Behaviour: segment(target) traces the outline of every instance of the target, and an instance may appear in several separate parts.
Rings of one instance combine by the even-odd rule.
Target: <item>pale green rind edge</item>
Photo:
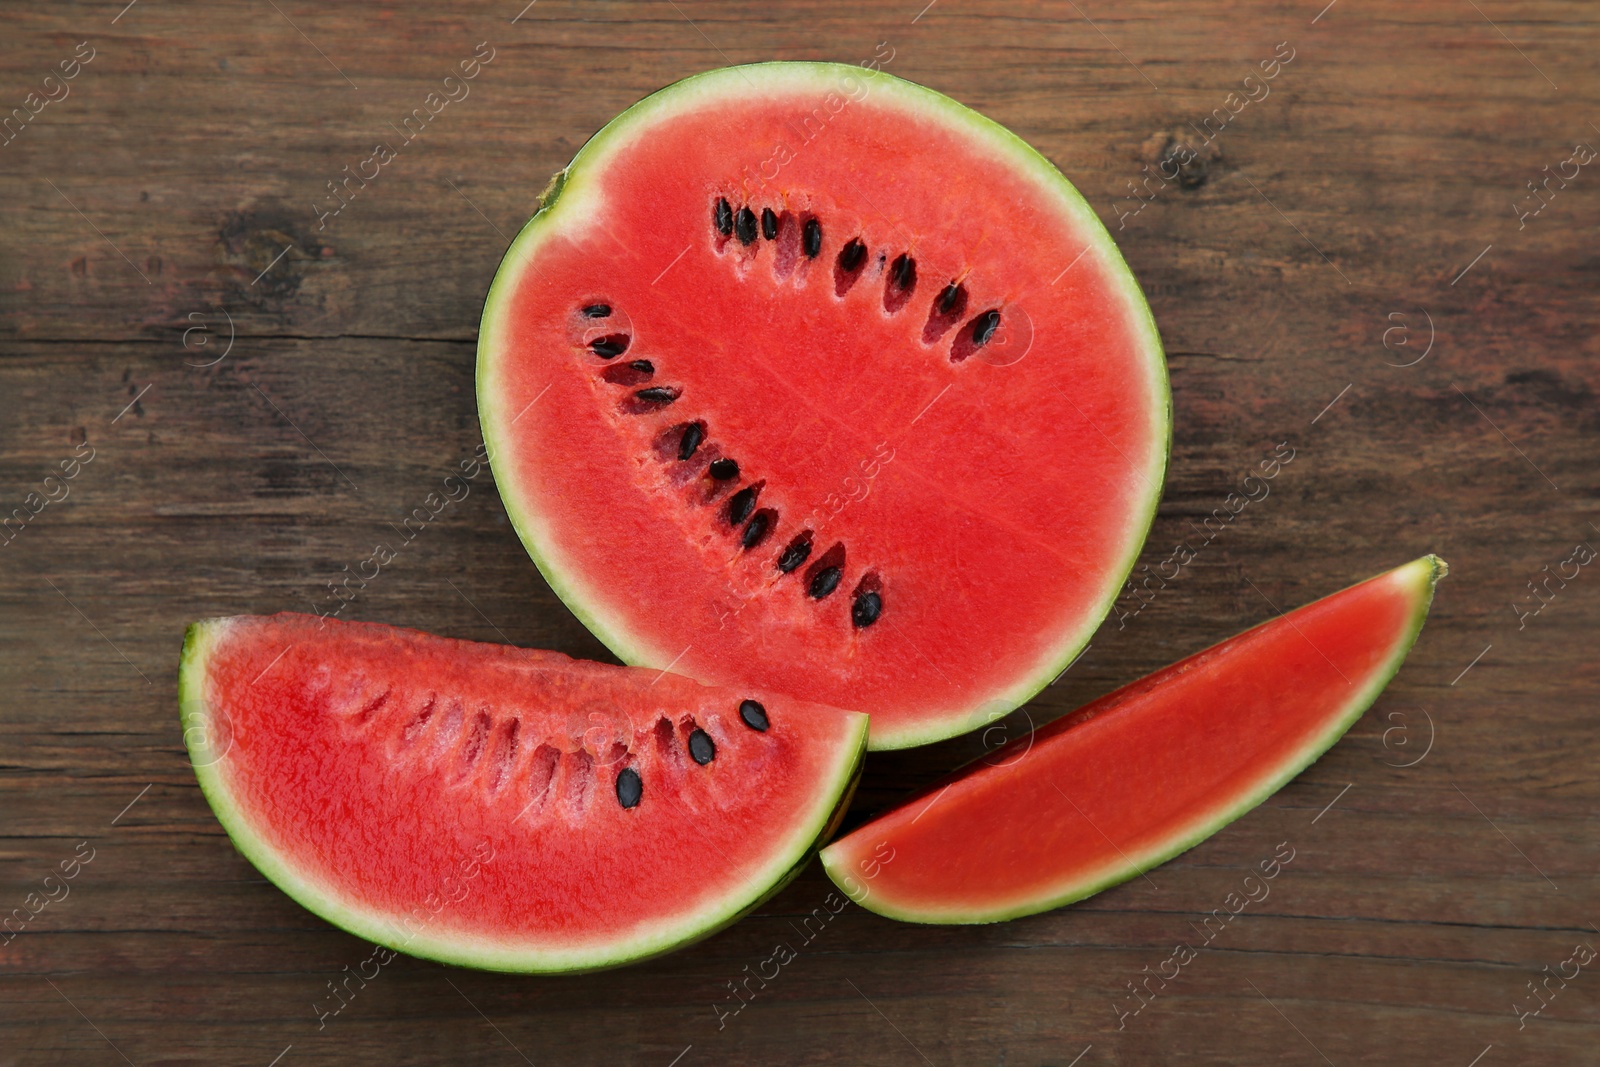
[[[1369,685],[1352,699],[1341,714],[1294,759],[1284,764],[1280,771],[1217,818],[1193,828],[1170,843],[1137,857],[1128,857],[1131,866],[1085,884],[1077,884],[1052,896],[993,911],[931,913],[896,907],[875,898],[870,891],[855,903],[875,913],[899,921],[939,925],[984,924],[1009,920],[1058,908],[1087,898],[1140,875],[1181,854],[1254,809],[1318,759],[1361,717],[1396,675],[1425,624],[1437,582],[1449,572],[1446,562],[1431,554],[1397,568],[1395,574],[1413,567],[1418,601],[1410,626],[1398,637],[1388,661],[1374,672]],[[846,879],[859,882],[845,868],[848,862],[833,845],[819,853],[826,874],[843,891]]]
[[[488,941],[417,935],[397,941],[393,923],[371,912],[347,904],[289,866],[243,815],[219,769],[227,755],[208,763],[210,754],[198,750],[212,711],[204,695],[205,667],[211,649],[233,620],[220,618],[197,621],[187,629],[179,670],[180,721],[199,785],[211,808],[239,852],[282,891],[311,912],[355,936],[402,953],[457,966],[515,973],[549,974],[593,971],[630,964],[675,951],[724,929],[777,893],[804,869],[820,845],[834,833],[852,797],[862,769],[869,725],[867,716],[852,712],[853,736],[840,749],[839,769],[813,812],[791,839],[795,844],[776,853],[766,869],[743,885],[749,892],[731,892],[723,902],[679,925],[650,935],[633,937],[592,952],[523,949],[501,950]]]
[[[491,468],[509,469],[509,449],[496,458],[494,419],[498,410],[493,382],[496,326],[513,284],[531,260],[558,204],[585,188],[580,163],[656,111],[718,86],[763,70],[817,77],[852,75],[898,92],[906,103],[933,107],[982,132],[1064,197],[1074,220],[1083,227],[1102,269],[1121,274],[1129,312],[1143,324],[1152,389],[1153,438],[1160,441],[1159,457],[1147,471],[1132,472],[1149,484],[1143,515],[1131,513],[1124,565],[1109,568],[1099,608],[1058,644],[1058,650],[1005,693],[966,713],[941,718],[923,728],[870,735],[870,750],[892,750],[927,744],[967,732],[1021,706],[1071,664],[1109,612],[1140,555],[1156,516],[1170,458],[1172,435],[1172,399],[1162,343],[1149,305],[1108,230],[1072,183],[1051,162],[1010,130],[939,92],[891,75],[837,63],[775,62],[717,69],[674,83],[633,105],[595,134],[551,183],[545,202],[508,248],[488,293],[480,323],[476,381],[481,430],[489,448]],[[520,497],[514,470],[509,478],[496,477],[509,516],[525,548],[550,586],[584,625],[623,661],[640,666],[664,667],[665,653],[642,649],[629,632],[595,608],[573,575],[565,574],[533,531],[543,525]]]

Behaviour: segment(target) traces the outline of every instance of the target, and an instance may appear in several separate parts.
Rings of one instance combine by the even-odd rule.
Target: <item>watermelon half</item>
[[[538,567],[571,608],[620,658],[718,684],[757,685],[871,713],[871,748],[899,748],[954,735],[1017,706],[1050,681],[1080,650],[1111,605],[1147,534],[1163,478],[1170,434],[1170,400],[1159,337],[1141,292],[1096,214],[1051,163],[1004,128],[938,93],[873,70],[827,63],[770,63],[712,71],[668,87],[630,108],[591,139],[547,190],[541,209],[510,246],[487,298],[479,340],[478,397],[485,442],[509,514]]]
[[[391,627],[282,614],[202,620],[187,632],[179,680],[185,736],[200,785],[237,847],[264,875],[313,912],[360,937],[414,955],[491,970],[542,972],[594,969],[665,952],[728,924],[787,882],[837,826],[856,780],[866,740],[867,717],[753,689],[721,690],[664,672],[587,663],[554,653],[452,640]]]
[[[1430,555],[1258,626],[1118,690],[986,757],[827,847],[821,855],[829,875],[860,904],[887,917],[926,923],[981,923],[1013,918],[1073,902],[1120,883],[1188,849],[1256,806],[1316,759],[1354,723],[1396,674],[1422,627],[1445,563]]]

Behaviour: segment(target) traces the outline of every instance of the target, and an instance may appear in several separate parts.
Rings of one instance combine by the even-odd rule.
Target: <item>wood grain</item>
[[[0,513],[8,513],[86,441],[95,458],[0,553],[0,911],[18,906],[83,840],[96,851],[71,888],[0,948],[0,1064],[586,1063],[695,1064],[1584,1064],[1596,1061],[1600,976],[1583,972],[1521,1029],[1512,1006],[1579,942],[1600,942],[1596,756],[1600,579],[1584,572],[1519,629],[1527,581],[1600,533],[1596,338],[1600,177],[1583,172],[1525,223],[1512,206],[1581,142],[1600,143],[1597,11],[1579,2],[1285,5],[913,4],[577,3],[345,6],[141,2],[8,8],[0,106],[14,108],[85,41],[95,52],[56,100],[0,146]],[[301,608],[479,444],[471,377],[481,294],[548,177],[609,117],[654,88],[707,67],[772,58],[865,59],[890,47],[888,70],[946,92],[1009,125],[1063,168],[1111,228],[1150,299],[1169,351],[1177,429],[1166,496],[1142,564],[1156,564],[1280,441],[1296,450],[1279,479],[1137,615],[1106,624],[1081,662],[1006,726],[1023,730],[1270,615],[1430,550],[1452,565],[1421,641],[1397,681],[1344,741],[1261,808],[1171,863],[1077,906],[990,928],[921,928],[847,909],[805,944],[793,926],[830,888],[814,868],[758,914],[693,949],[625,971],[554,981],[469,973],[401,957],[321,1031],[311,1002],[368,947],[297,907],[231,849],[188,771],[175,713],[175,667],[183,626],[203,615]],[[361,595],[356,616],[606,658],[528,564],[486,474]],[[1155,133],[1189,134],[1282,41],[1295,58],[1221,133],[1199,186],[1169,186],[1127,218]],[[320,228],[311,204],[482,41],[496,58],[347,209]],[[1115,1006],[1282,840],[1297,850],[1268,899],[1242,914],[1120,1031]],[[871,759],[853,822],[983,748],[975,736]],[[720,1029],[727,985],[784,940],[800,955]]]

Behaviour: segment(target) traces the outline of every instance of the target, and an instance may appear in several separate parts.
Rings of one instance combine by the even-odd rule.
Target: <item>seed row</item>
[[[618,772],[614,788],[619,805],[625,810],[639,806],[643,798],[643,778],[634,766],[625,766]],[[717,756],[717,746],[709,734],[698,726],[689,733],[687,744],[689,754],[696,764],[707,767]],[[739,716],[744,725],[760,734],[768,731],[770,724],[764,704],[752,699],[744,699],[739,706]],[[666,720],[662,720],[657,727],[667,726]]]
[[[675,402],[683,393],[679,385],[641,384],[652,380],[656,369],[651,360],[637,359],[624,364],[608,363],[629,349],[631,338],[627,333],[605,334],[587,343],[589,351],[608,364],[600,375],[608,383],[633,390],[620,406],[625,414],[643,415],[658,411]],[[737,531],[741,549],[747,552],[759,547],[775,529],[780,515],[774,507],[757,507],[765,482],[760,479],[734,491],[728,499],[723,515],[730,529]],[[843,579],[845,545],[836,542],[804,575],[806,594],[820,601],[835,592]],[[865,574],[853,592],[852,624],[859,629],[875,624],[883,609],[882,583],[874,572]],[[681,464],[691,461],[705,442],[706,428],[702,421],[680,423],[666,431],[670,451]],[[813,532],[807,528],[795,536],[776,559],[775,566],[782,575],[794,572],[811,556]],[[737,460],[719,454],[707,464],[706,473],[713,482],[707,502],[721,494],[720,485],[736,483],[742,473]],[[719,200],[715,218],[720,229],[725,224],[737,231],[746,215],[754,222],[755,215],[747,206],[735,214],[725,200]],[[587,319],[608,319],[614,311],[608,303],[591,303],[579,311]],[[898,274],[914,279],[914,264],[896,268]],[[765,220],[772,210],[764,209],[762,227],[776,232],[776,215],[769,226]]]
[[[1001,322],[1001,310],[990,307],[971,318],[964,318],[969,294],[960,280],[952,280],[932,298],[922,336],[923,343],[933,345],[957,326],[961,327],[951,342],[951,362],[961,362],[974,351],[991,342]],[[736,237],[743,246],[752,246],[759,236],[771,242],[779,237],[781,218],[771,207],[762,207],[759,218],[748,204],[735,210],[726,197],[718,197],[712,206],[713,227],[723,238]],[[888,263],[883,298],[884,309],[893,315],[908,305],[918,283],[916,259],[904,251]],[[835,260],[835,294],[842,297],[855,283],[869,259],[869,249],[861,237],[856,235],[842,246]],[[809,216],[802,225],[802,249],[806,257],[813,260],[821,256],[823,232],[820,220]],[[879,255],[880,262],[888,260],[886,251]]]
[[[789,216],[787,212],[781,216],[770,207],[763,207],[759,215],[748,205],[742,206],[736,211],[725,197],[718,197],[713,206],[713,223],[716,230],[723,238],[736,237],[744,247],[752,245],[760,238],[769,241],[776,241]],[[800,249],[807,258],[814,259],[820,255],[822,244],[822,229],[820,220],[808,215],[800,223]]]
[[[522,717],[516,714],[496,720],[488,709],[480,710],[469,723],[459,715],[459,702],[450,702],[458,712],[455,716],[434,717],[440,702],[439,693],[430,693],[421,707],[406,714],[403,701],[391,705],[392,690],[386,689],[377,696],[345,711],[358,728],[366,726],[376,712],[389,705],[388,727],[399,735],[399,748],[402,752],[437,722],[435,744],[425,746],[430,755],[453,751],[459,778],[477,772],[492,775],[490,789],[499,790],[527,744],[523,744]],[[533,752],[527,785],[532,797],[527,807],[544,798],[555,784],[562,753],[552,740],[533,743]],[[624,809],[637,808],[643,797],[643,779],[637,767],[623,764],[613,784],[619,805]],[[710,765],[719,753],[715,740],[691,718],[685,746],[692,761],[702,767]],[[743,699],[737,706],[739,720],[750,730],[765,734],[771,726],[765,706],[755,699]],[[657,720],[655,732],[664,750],[675,734],[671,720],[663,713]],[[572,754],[579,763],[579,773],[588,773],[595,759],[582,749]],[[616,741],[609,761],[626,760],[630,750],[625,742]]]

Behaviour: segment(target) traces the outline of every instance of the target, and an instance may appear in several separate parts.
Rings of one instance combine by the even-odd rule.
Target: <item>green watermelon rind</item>
[[[1395,677],[1421,632],[1431,606],[1437,582],[1449,572],[1446,562],[1431,553],[1399,568],[1416,568],[1413,583],[1417,599],[1409,626],[1397,636],[1389,658],[1373,672],[1368,685],[1350,699],[1343,712],[1259,787],[1220,815],[1138,856],[1125,857],[1130,865],[1089,882],[1077,884],[1055,895],[989,911],[949,912],[922,912],[896,907],[869,893],[851,898],[866,909],[890,919],[929,925],[969,925],[1001,922],[1067,906],[1142,875],[1195,846],[1253,810],[1315,762],[1355,724]],[[849,857],[827,847],[819,854],[825,872],[842,891],[850,879],[860,883],[848,870]]]
[[[760,907],[797,877],[837,830],[853,797],[864,763],[868,729],[867,716],[855,714],[853,742],[842,747],[841,771],[822,796],[830,798],[791,838],[801,844],[784,851],[770,867],[779,873],[749,880],[750,892],[727,897],[720,906],[666,932],[609,945],[596,952],[497,950],[487,942],[417,934],[406,940],[395,937],[398,921],[348,904],[290,865],[241,811],[219,769],[228,753],[212,754],[205,747],[212,710],[204,694],[205,665],[212,645],[229,618],[199,620],[186,630],[179,671],[180,722],[201,791],[237,850],[283,892],[311,912],[356,937],[408,955],[466,968],[533,974],[581,973],[629,965],[667,954],[714,935]]]
[[[1021,706],[1056,678],[1080,654],[1112,607],[1140,555],[1155,519],[1170,458],[1172,434],[1172,402],[1163,347],[1152,313],[1132,273],[1103,223],[1080,193],[1053,163],[1005,127],[939,92],[882,72],[867,71],[847,64],[816,62],[771,62],[709,71],[667,86],[630,107],[594,135],[547,187],[539,209],[510,244],[486,297],[479,330],[476,384],[481,428],[513,527],[544,578],[577,618],[618,657],[629,664],[665,668],[673,653],[644,647],[635,634],[609,620],[582,586],[579,568],[565,566],[555,556],[544,518],[527,509],[511,487],[518,482],[510,449],[497,449],[496,426],[500,401],[494,378],[499,324],[511,294],[544,239],[557,230],[551,219],[583,211],[590,161],[598,168],[615,141],[627,136],[637,122],[692,102],[699,95],[713,99],[727,91],[748,90],[749,80],[775,77],[814,78],[820,87],[834,85],[847,75],[898,95],[902,102],[959,120],[976,137],[986,137],[1019,167],[1057,194],[1088,240],[1099,268],[1120,279],[1130,321],[1141,325],[1147,366],[1151,379],[1152,453],[1146,466],[1131,473],[1149,486],[1141,509],[1130,515],[1124,559],[1106,569],[1106,583],[1095,610],[1086,613],[1034,670],[1004,693],[958,715],[935,717],[922,729],[901,729],[891,736],[875,730],[868,743],[871,750],[901,749],[931,743],[970,731]]]

